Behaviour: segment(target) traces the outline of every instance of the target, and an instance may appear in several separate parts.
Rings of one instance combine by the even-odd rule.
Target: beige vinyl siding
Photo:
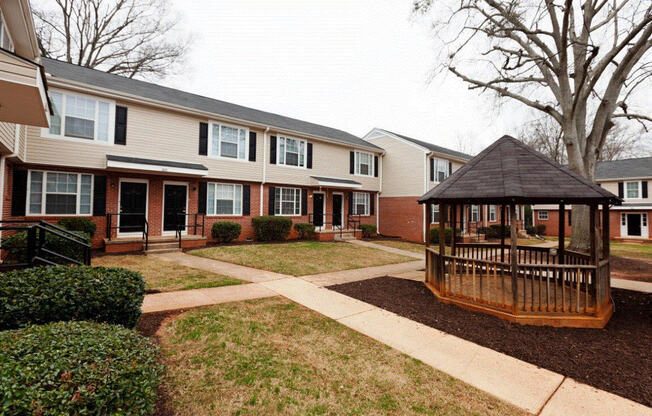
[[[16,125],[12,123],[4,122],[0,122],[0,144],[2,147],[2,153],[11,153],[14,151],[15,139],[15,131]]]
[[[368,141],[384,149],[386,153],[383,157],[382,164],[382,197],[391,197],[420,196],[424,194],[424,183],[425,179],[424,162],[425,158],[424,151],[415,146],[396,139],[392,137],[384,136]]]
[[[270,141],[268,137],[267,155],[266,162],[267,164],[266,181],[272,183],[302,185],[310,185],[314,182],[310,176],[321,176],[352,180],[362,184],[362,189],[372,191],[378,191],[380,182],[379,177],[354,175],[350,174],[350,152],[356,150],[350,147],[306,139],[303,139],[313,144],[313,158],[312,169],[293,167],[271,164],[269,162],[269,151]],[[269,136],[273,135],[279,138],[279,133],[270,133]],[[293,136],[287,137],[302,139],[301,137]]]
[[[652,179],[623,179],[619,181],[608,181],[600,182],[600,185],[605,189],[611,192],[616,195],[618,195],[618,183],[621,182],[625,183],[627,182],[644,181],[648,181],[648,197],[644,199],[643,198],[635,199],[628,199],[626,191],[626,185],[624,185],[624,201],[634,203],[652,203],[652,194],[651,196],[652,188]]]

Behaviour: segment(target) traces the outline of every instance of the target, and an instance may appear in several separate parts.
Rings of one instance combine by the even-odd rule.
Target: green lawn
[[[144,277],[147,291],[158,291],[162,292],[224,286],[242,284],[241,280],[173,263],[160,260],[143,255],[109,255],[92,258],[92,266],[121,267],[140,272]]]
[[[377,342],[321,315],[282,298],[276,298],[225,304],[193,310],[178,316],[158,331],[167,371],[164,383],[166,410],[175,415],[424,415],[522,415],[526,413],[443,373]]]
[[[359,268],[412,261],[412,258],[391,253],[376,249],[364,247],[342,242],[325,242],[309,241],[307,242],[291,242],[275,244],[259,244],[228,246],[220,246],[195,250],[189,253],[194,255],[280,273],[299,276]]]
[[[648,260],[652,260],[652,244],[631,244],[623,243],[611,242],[610,249],[611,255],[621,257],[640,259]]]

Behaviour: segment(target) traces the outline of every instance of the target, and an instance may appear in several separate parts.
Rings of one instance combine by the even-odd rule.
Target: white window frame
[[[497,218],[497,209],[496,205],[490,205],[489,208],[489,222],[496,222]]]
[[[630,200],[635,200],[642,199],[642,181],[629,181],[624,183],[624,193],[625,199]],[[628,184],[637,184],[637,197],[629,197],[628,194]]]
[[[356,176],[373,177],[374,175],[374,154],[369,152],[355,151],[354,154],[354,173]],[[361,160],[360,155],[369,155],[369,165],[368,174],[364,174],[360,172]]]
[[[547,210],[541,210],[537,212],[537,218],[538,220],[547,221],[549,218],[549,214]]]
[[[4,36],[6,35],[8,38],[10,46],[8,49],[9,51],[14,52],[15,50],[15,46],[12,37],[7,28],[6,22],[3,15],[1,9],[0,12],[0,21],[1,25],[0,30],[0,47],[4,47],[1,45],[3,45],[5,40]]]
[[[435,224],[439,223],[439,205],[437,204],[432,204],[431,215],[431,223]],[[437,221],[435,221],[435,211],[437,214]]]
[[[371,194],[367,192],[352,192],[352,201],[353,206],[351,211],[353,215],[369,216],[370,214]],[[364,213],[360,213],[356,212],[357,210],[357,203],[356,198],[358,198],[361,197],[364,199],[363,203],[365,207]]]
[[[449,177],[449,161],[445,159],[435,158],[433,158],[434,170],[434,180],[433,182],[437,183],[441,183],[441,182]],[[444,174],[443,180],[440,181],[439,178],[440,166],[443,166],[443,170],[440,171]]]
[[[26,216],[46,216],[65,217],[80,216],[89,217],[93,215],[94,175],[89,173],[77,172],[51,171],[37,169],[31,170],[28,171],[27,186],[26,209]],[[73,175],[77,175],[76,204],[76,213],[72,214],[52,214],[46,213],[46,203],[48,193],[46,188],[47,184],[47,173]],[[32,172],[38,172],[42,173],[41,205],[41,209],[40,213],[32,213],[30,209],[31,185]],[[90,176],[91,180],[90,181],[91,186],[90,193],[90,208],[88,213],[80,213],[82,176]],[[59,192],[50,192],[53,193],[61,193]]]
[[[232,161],[247,162],[249,158],[249,129],[245,127],[216,121],[209,121],[208,144],[208,156],[213,158]],[[244,150],[244,157],[240,159],[240,140],[237,141],[237,146],[236,157],[224,156],[221,155],[221,126],[225,127],[234,128],[240,130],[244,130],[245,139]],[[217,125],[219,134],[217,150],[216,154],[213,153],[214,149],[213,144],[213,125]]]
[[[289,168],[307,169],[307,150],[308,144],[306,140],[301,139],[289,136],[283,136],[279,135],[277,139],[276,164],[282,166],[291,167]],[[286,163],[287,159],[287,140],[292,140],[298,142],[298,165],[289,165]],[[281,142],[283,142],[283,156],[281,159]],[[301,153],[303,149],[303,160]]]
[[[276,216],[285,216],[290,217],[297,216],[301,216],[302,203],[301,192],[302,192],[301,188],[287,187],[275,187],[274,214]],[[283,202],[291,202],[295,204],[294,209],[294,213],[289,214],[287,213],[282,213],[283,207]],[[283,190],[293,190],[293,200],[283,200]]]
[[[243,190],[244,188],[242,184],[236,183],[209,182],[207,185],[206,200],[207,205],[207,209],[206,216],[227,217],[238,217],[243,216]],[[234,198],[232,202],[233,208],[233,214],[217,214],[217,186],[233,186]],[[213,211],[208,213],[208,198],[209,194],[208,187],[212,185],[214,186],[213,203]],[[238,190],[239,188],[240,195],[240,202],[239,213],[236,212],[236,199],[235,197]]]
[[[480,220],[480,212],[479,205],[471,205],[471,209],[470,218],[471,222],[479,222]]]
[[[41,129],[41,137],[72,141],[79,143],[89,143],[103,145],[114,145],[115,133],[115,119],[116,101],[81,93],[50,88],[48,93],[57,93],[62,95],[60,114],[60,134],[51,133],[49,127],[45,127]],[[94,139],[86,138],[82,138],[65,135],[66,102],[67,100],[66,96],[76,96],[95,101],[94,132]],[[108,122],[107,141],[98,140],[99,110],[99,102],[105,103],[109,105],[109,115]]]

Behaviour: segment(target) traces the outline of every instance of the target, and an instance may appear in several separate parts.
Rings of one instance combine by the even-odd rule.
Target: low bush
[[[296,223],[293,227],[297,233],[300,239],[311,239],[315,237],[315,228],[314,224],[308,223]]]
[[[261,216],[252,218],[252,223],[254,230],[254,238],[258,241],[282,241],[287,239],[290,233],[292,225],[292,221],[290,218],[277,216]]]
[[[23,263],[27,261],[27,231],[20,231],[9,237],[2,239],[2,245],[5,256],[4,263]],[[51,233],[45,232],[45,238],[44,247],[50,250],[83,263],[84,255],[77,245],[71,244],[69,240],[60,237]],[[72,231],[76,234],[83,238],[86,242],[90,244],[90,240],[89,235],[81,231]],[[62,262],[61,258],[43,253],[42,257],[53,260],[57,262]],[[39,234],[43,231],[36,229],[36,238],[39,242]]]
[[[223,221],[225,222],[217,222],[213,224],[211,231],[212,237],[221,242],[226,243],[230,242],[238,238],[241,232],[242,228],[240,224],[233,222]]]
[[[533,235],[537,234],[536,231],[536,227],[532,226],[527,226],[526,229],[527,234],[529,235]]]
[[[498,224],[493,224],[495,225],[490,225],[487,229],[486,238],[502,238],[503,234],[506,238],[510,236],[510,229],[507,225],[505,226],[504,227]]]
[[[0,394],[3,399],[0,409],[4,415],[80,415],[87,414],[126,415],[149,415],[153,413],[157,395],[157,389],[163,373],[159,350],[155,343],[133,331],[114,325],[85,322],[58,322],[50,324],[0,332]]]
[[[435,228],[431,228],[430,233],[430,239],[431,243],[439,243],[439,228],[437,227]],[[444,229],[445,237],[444,235],[445,240],[444,240],[447,245],[451,242],[452,230],[452,229],[448,227]],[[460,229],[456,229],[456,236],[458,236],[462,233]]]
[[[539,224],[535,226],[536,232],[536,234],[541,236],[544,235],[545,235],[546,227],[544,224]]]
[[[92,238],[96,231],[96,224],[88,218],[78,217],[66,217],[68,218],[63,218],[58,221],[58,225],[71,231],[79,231],[83,232]]]
[[[119,324],[129,328],[134,327],[141,313],[141,306],[145,291],[145,283],[140,273],[121,268],[113,268],[82,266],[58,266],[54,267],[39,267],[8,272],[4,274],[0,280],[0,330],[17,328],[33,324],[41,324],[55,321],[84,320]]]
[[[367,238],[372,237],[377,234],[377,228],[375,225],[367,224],[361,224],[359,227],[362,231],[363,238]]]

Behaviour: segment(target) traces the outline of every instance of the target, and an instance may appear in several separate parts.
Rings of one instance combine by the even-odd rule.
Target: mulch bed
[[[388,277],[331,286],[330,289],[372,304],[402,316],[547,369],[560,373],[579,381],[630,399],[648,406],[652,406],[652,321],[652,295],[632,291],[613,289],[612,294],[615,304],[615,312],[605,329],[582,329],[543,327],[515,324],[489,315],[467,311],[459,307],[438,302],[432,293],[420,282]]]
[[[610,269],[612,278],[617,278],[640,281],[652,283],[652,261],[648,260],[619,257],[615,256],[610,256]]]

